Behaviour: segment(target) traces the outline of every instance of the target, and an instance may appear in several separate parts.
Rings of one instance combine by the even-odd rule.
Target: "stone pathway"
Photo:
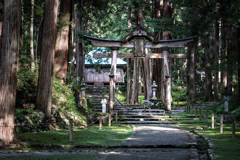
[[[143,125],[137,125],[134,127],[134,131],[133,135],[121,144],[120,146],[129,146],[126,148],[120,148],[116,149],[102,159],[103,160],[173,160],[189,160],[198,159],[198,150],[195,148],[197,144],[195,137],[191,134],[176,127],[172,125],[168,124],[163,124],[147,125],[141,124]]]

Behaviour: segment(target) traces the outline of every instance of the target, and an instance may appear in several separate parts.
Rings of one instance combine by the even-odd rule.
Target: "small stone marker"
[[[106,113],[106,108],[107,100],[106,99],[102,99],[101,103],[102,105],[102,113]]]
[[[200,114],[199,119],[201,122],[202,113],[202,109],[200,107]]]
[[[235,138],[235,117],[233,117],[232,120],[232,138]]]
[[[117,124],[118,112],[115,112],[115,123]]]
[[[100,115],[99,124],[99,128],[101,131],[102,127],[102,114]]]
[[[73,121],[74,120],[70,119],[69,132],[69,142],[72,142],[73,138]]]
[[[111,126],[111,112],[109,112],[109,126]]]
[[[214,129],[214,113],[212,113],[211,118],[212,125],[212,129]]]
[[[220,133],[223,133],[223,115],[220,115]]]

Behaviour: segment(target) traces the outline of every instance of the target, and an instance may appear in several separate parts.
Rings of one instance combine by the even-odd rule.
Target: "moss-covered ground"
[[[37,146],[40,145],[72,145],[118,145],[132,134],[132,127],[128,125],[124,126],[120,126],[114,124],[110,127],[104,124],[101,130],[99,130],[99,126],[96,125],[86,129],[79,129],[75,128],[73,132],[73,142],[69,142],[69,130],[62,130],[48,131],[36,133],[30,133],[18,134],[17,136],[20,141],[26,143],[24,143],[25,147],[34,149],[38,149]]]

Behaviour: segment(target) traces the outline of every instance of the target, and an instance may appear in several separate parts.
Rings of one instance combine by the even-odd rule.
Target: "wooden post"
[[[201,120],[202,114],[202,109],[200,107],[200,114],[199,118],[200,122],[202,119]]]
[[[109,126],[111,126],[111,112],[109,112]]]
[[[194,103],[192,106],[192,114],[194,114]]]
[[[206,122],[208,122],[208,111],[206,111]]]
[[[115,112],[115,123],[117,124],[118,112]]]
[[[232,120],[232,138],[235,138],[235,117],[233,117]]]
[[[196,117],[197,119],[197,108],[195,108]]]
[[[70,119],[69,132],[69,141],[72,142],[73,140],[73,121],[74,120]]]
[[[185,106],[185,111],[187,114],[187,106]]]
[[[100,115],[99,124],[99,128],[101,131],[102,127],[102,114]]]
[[[212,113],[211,118],[212,125],[212,129],[214,129],[214,113]]]
[[[177,108],[179,105],[179,98],[177,101]]]
[[[223,133],[223,115],[220,115],[220,133]]]

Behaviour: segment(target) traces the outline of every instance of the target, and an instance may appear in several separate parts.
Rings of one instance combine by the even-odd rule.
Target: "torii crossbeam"
[[[169,57],[176,58],[186,58],[186,55],[182,54],[169,54],[169,48],[183,47],[188,45],[188,43],[193,41],[196,36],[186,38],[182,39],[166,40],[158,40],[150,33],[142,27],[139,26],[136,28],[125,37],[121,40],[117,40],[103,39],[92,37],[84,35],[84,39],[91,42],[92,45],[98,47],[108,47],[112,49],[112,53],[98,53],[94,54],[94,58],[112,58],[111,69],[111,75],[109,75],[110,79],[109,106],[109,110],[113,110],[114,106],[115,88],[115,78],[117,61],[117,57],[120,58],[163,58],[162,66],[164,69],[164,74],[166,85],[166,92],[165,101],[166,105],[165,110],[167,111],[171,111],[171,83],[169,67],[168,60]],[[134,48],[136,52],[132,53],[117,53],[118,48]],[[145,53],[145,48],[162,48],[162,53]]]

